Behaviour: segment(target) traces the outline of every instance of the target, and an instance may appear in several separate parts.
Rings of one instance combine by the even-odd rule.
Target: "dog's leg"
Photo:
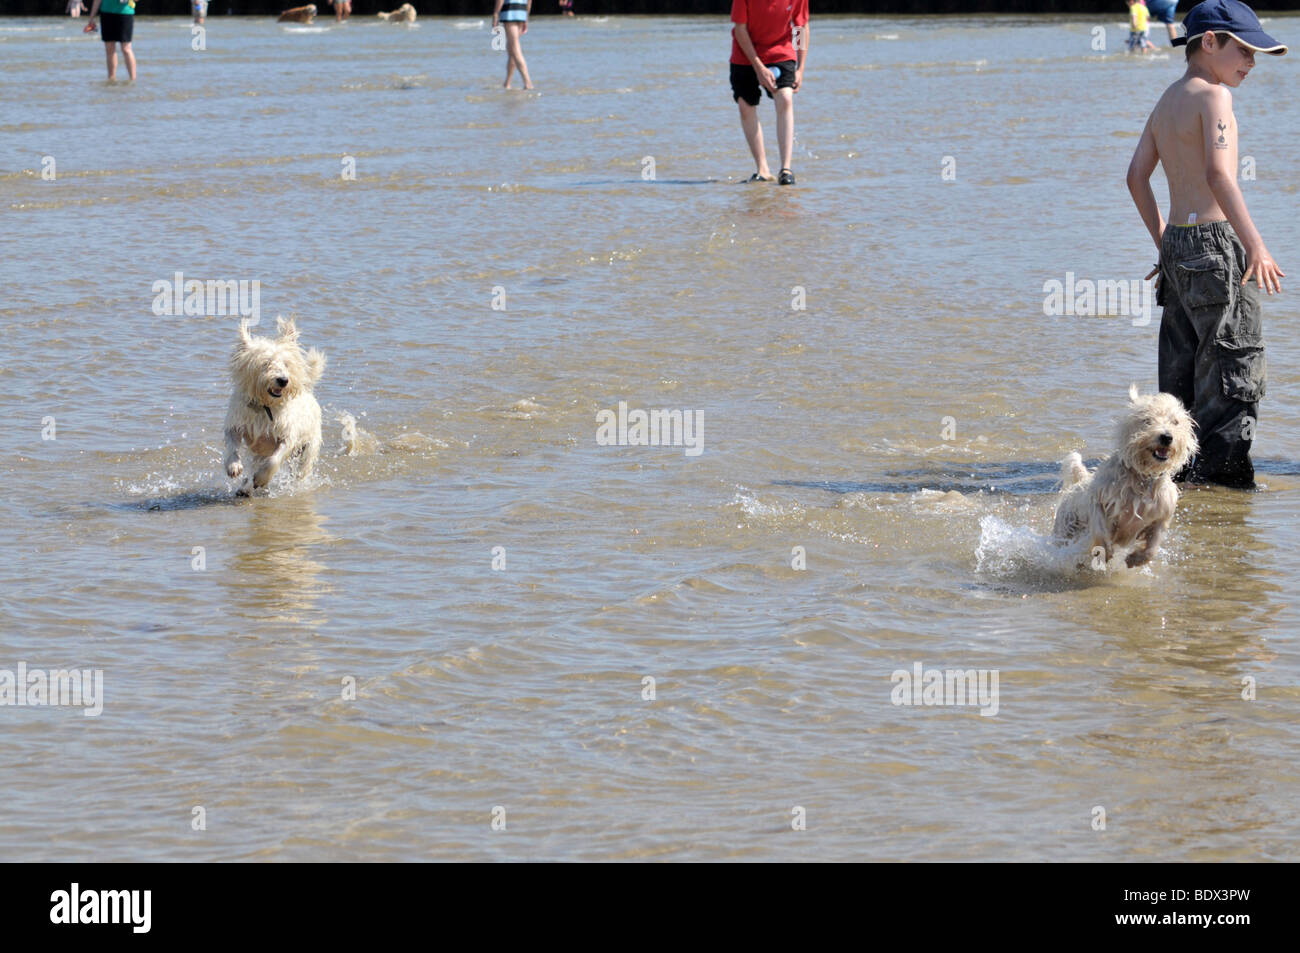
[[[297,469],[297,477],[299,481],[304,481],[311,475],[321,447],[320,431],[316,430],[309,439],[303,450]]]
[[[285,441],[278,444],[276,449],[272,455],[259,461],[252,475],[252,484],[254,488],[263,488],[268,484],[280,467],[289,447],[289,443]]]
[[[1139,534],[1139,539],[1143,541],[1144,545],[1130,553],[1126,559],[1126,565],[1130,568],[1134,568],[1144,565],[1149,562],[1158,550],[1165,529],[1168,524],[1156,522],[1152,524]]]
[[[1089,566],[1096,571],[1105,572],[1114,553],[1108,541],[1103,537],[1094,537],[1090,539],[1086,556]]]
[[[1105,571],[1114,554],[1114,544],[1107,515],[1103,507],[1094,499],[1089,511],[1088,536],[1090,538],[1089,549],[1090,564],[1094,570]]]
[[[243,471],[238,451],[240,439],[240,433],[235,428],[228,428],[225,432],[225,450],[224,465],[225,471],[230,478],[238,478]]]

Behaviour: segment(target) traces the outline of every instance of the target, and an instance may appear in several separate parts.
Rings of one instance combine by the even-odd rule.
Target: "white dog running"
[[[324,371],[326,356],[315,348],[304,353],[298,342],[298,332],[292,319],[277,318],[278,338],[251,337],[246,320],[240,324],[240,340],[231,357],[230,368],[234,386],[225,421],[225,472],[232,478],[239,478],[246,470],[240,458],[241,445],[249,451],[248,472],[236,490],[246,496],[252,488],[264,488],[286,459],[296,460],[296,476],[303,480],[311,473],[321,445],[321,409],[311,390]]]
[[[1090,473],[1078,453],[1071,453],[1062,463],[1061,476],[1064,490],[1055,514],[1054,536],[1063,541],[1087,540],[1090,553],[1109,561],[1117,549],[1129,550],[1125,564],[1132,568],[1149,562],[1157,550],[1163,534],[1173,520],[1179,492],[1172,479],[1198,450],[1192,418],[1177,398],[1165,392],[1142,397],[1134,384],[1129,391],[1130,405],[1118,428],[1119,448]]]

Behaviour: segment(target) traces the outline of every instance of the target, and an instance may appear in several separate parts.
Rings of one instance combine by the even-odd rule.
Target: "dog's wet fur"
[[[248,321],[241,322],[238,341],[229,363],[234,386],[225,421],[225,473],[233,479],[243,478],[236,490],[242,495],[266,486],[284,462],[292,459],[299,481],[310,476],[321,446],[321,410],[312,390],[325,369],[326,355],[315,349],[304,351],[298,343],[298,332],[294,321],[277,318],[277,338],[251,336]],[[241,457],[241,449],[247,458],[247,467]]]
[[[1118,449],[1089,473],[1078,453],[1071,453],[1061,464],[1063,492],[1055,513],[1054,534],[1061,541],[1085,542],[1094,562],[1109,561],[1119,550],[1125,553],[1126,566],[1135,567],[1150,562],[1173,518],[1180,492],[1172,480],[1198,450],[1194,421],[1180,401],[1171,394],[1140,395],[1135,384],[1129,389],[1130,404],[1118,427]]]

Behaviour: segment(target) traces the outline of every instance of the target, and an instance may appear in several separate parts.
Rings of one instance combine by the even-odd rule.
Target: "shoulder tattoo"
[[[1214,144],[1216,149],[1228,149],[1228,144],[1226,138],[1226,133],[1229,127],[1221,120],[1217,120],[1217,124],[1218,134]]]

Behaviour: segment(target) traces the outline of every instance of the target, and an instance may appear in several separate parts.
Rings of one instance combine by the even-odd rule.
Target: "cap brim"
[[[1224,29],[1216,29],[1192,35],[1187,35],[1174,38],[1171,42],[1171,46],[1184,46],[1192,40],[1203,36],[1205,32],[1225,33],[1255,52],[1273,55],[1285,55],[1288,51],[1288,47],[1261,31],[1254,31],[1243,36]]]
[[[1280,43],[1270,36],[1262,31],[1252,31],[1242,36],[1231,31],[1216,31],[1224,32],[1255,52],[1276,55],[1285,55],[1288,51],[1287,46]]]

